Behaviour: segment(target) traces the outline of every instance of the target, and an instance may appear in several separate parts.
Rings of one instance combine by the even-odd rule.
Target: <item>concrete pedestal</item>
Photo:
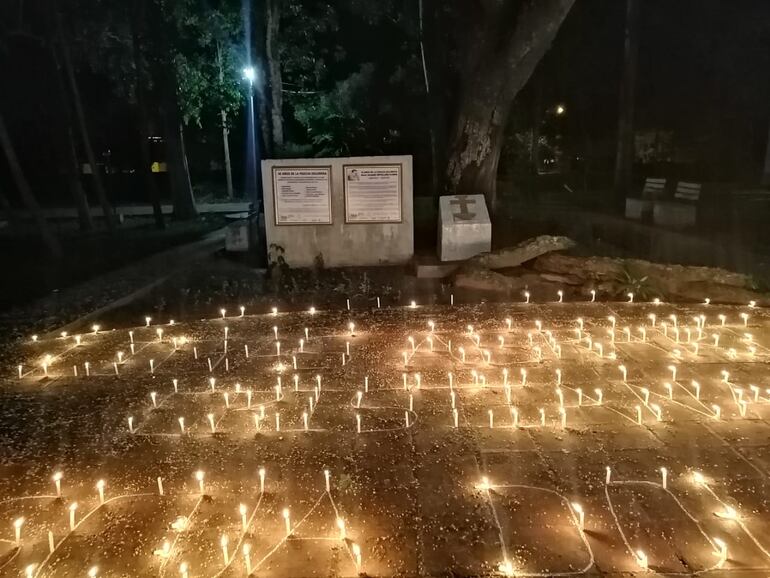
[[[248,213],[238,215],[228,215],[228,220],[231,221],[226,228],[225,239],[225,248],[227,252],[248,252],[255,244],[255,235],[256,231],[254,226],[250,221]]]
[[[626,218],[636,220],[643,220],[645,216],[652,213],[653,208],[653,204],[651,200],[634,198],[626,198],[625,213]]]
[[[458,195],[440,197],[439,206],[438,242],[439,250],[439,257],[441,261],[452,261],[463,260],[491,250],[491,223],[483,195]]]
[[[676,202],[656,201],[653,208],[653,220],[654,224],[674,228],[687,228],[695,226],[697,221],[697,206],[693,204],[689,204]]]

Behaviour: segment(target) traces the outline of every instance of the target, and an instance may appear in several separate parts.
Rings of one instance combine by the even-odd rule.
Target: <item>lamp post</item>
[[[249,92],[248,107],[248,130],[247,155],[246,187],[247,195],[253,202],[254,210],[261,212],[261,199],[259,193],[259,189],[258,176],[260,171],[258,167],[259,157],[259,142],[257,136],[257,118],[255,113],[254,96],[254,85],[257,79],[257,73],[255,67],[250,66],[243,68],[243,77],[248,83]]]
[[[266,258],[266,248],[264,222],[262,216],[264,212],[261,191],[261,172],[259,142],[257,135],[257,125],[258,119],[255,111],[254,94],[255,84],[257,80],[257,70],[252,66],[243,68],[243,77],[248,83],[249,92],[248,109],[248,124],[247,149],[246,192],[247,198],[251,199],[253,211],[256,212],[257,244],[257,251],[261,261]]]

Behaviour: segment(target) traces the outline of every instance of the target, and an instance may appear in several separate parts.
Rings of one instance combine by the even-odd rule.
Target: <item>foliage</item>
[[[281,25],[280,50],[284,92],[284,117],[290,143],[283,152],[288,156],[294,156],[297,149],[321,156],[393,153],[413,149],[424,141],[424,99],[421,66],[417,55],[414,22],[399,3],[389,0],[380,1],[368,0],[352,3],[339,0],[286,0]]]
[[[645,300],[650,300],[655,296],[659,296],[659,292],[650,281],[648,276],[640,276],[628,265],[624,265],[623,269],[620,271],[614,280],[619,295],[625,296],[629,293],[633,293],[636,299]]]
[[[193,124],[200,127],[206,119],[221,122],[221,111],[226,112],[226,118],[232,118],[244,101],[243,84],[240,72],[245,63],[243,55],[244,51],[240,38],[241,34],[240,4],[231,0],[219,3],[217,8],[191,0],[179,0],[165,3],[165,15],[176,34],[173,57],[178,79],[178,95],[185,124]]]
[[[348,156],[360,145],[366,146],[368,134],[365,118],[362,108],[366,106],[366,95],[370,92],[375,66],[369,63],[362,65],[360,71],[337,83],[333,90],[315,97],[312,104],[297,109],[295,113],[297,120],[306,127],[310,140],[319,156]]]
[[[291,288],[293,284],[291,277],[291,271],[289,266],[285,259],[285,248],[274,243],[271,243],[268,250],[268,258],[267,275],[271,288],[274,293],[278,293],[283,292]]]

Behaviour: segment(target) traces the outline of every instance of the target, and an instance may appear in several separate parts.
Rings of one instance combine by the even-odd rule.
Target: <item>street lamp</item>
[[[256,72],[254,68],[252,67],[247,67],[243,69],[243,78],[249,81],[250,85],[251,83],[252,85],[256,78]]]
[[[253,210],[256,214],[257,242],[257,252],[260,257],[260,261],[265,258],[267,254],[263,221],[261,217],[264,211],[262,202],[261,187],[261,173],[259,143],[257,136],[257,120],[254,103],[254,86],[257,81],[257,70],[251,66],[247,66],[242,71],[243,77],[248,83],[249,95],[248,108],[249,112],[248,117],[247,158],[246,167],[246,186],[247,198],[251,199]]]
[[[257,120],[255,112],[254,99],[254,88],[257,78],[257,72],[254,67],[249,66],[242,70],[243,78],[248,82],[249,88],[249,116],[248,120],[249,124],[248,130],[246,184],[248,196],[253,202],[254,210],[259,213],[262,209],[261,204],[259,181],[260,170],[259,167],[259,142],[257,138]]]

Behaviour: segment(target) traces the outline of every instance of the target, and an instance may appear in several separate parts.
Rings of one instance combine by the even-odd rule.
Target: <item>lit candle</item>
[[[584,529],[585,514],[583,509],[581,505],[577,503],[573,502],[571,505],[578,518],[578,528],[581,533]]]
[[[282,513],[284,518],[286,535],[288,536],[291,535],[291,530],[290,513],[288,508],[284,508]]]
[[[648,558],[646,554],[641,550],[636,551],[636,560],[638,565],[644,570],[648,569]]]
[[[247,543],[243,545],[243,553],[247,576],[250,576],[252,574],[252,570],[250,554],[251,550],[251,545]]]
[[[61,481],[64,475],[60,472],[55,472],[52,477],[55,485],[56,490],[56,494],[59,499],[62,495]]]
[[[719,558],[718,567],[722,567],[727,559],[727,547],[726,543],[722,540],[718,538],[714,538],[713,541],[715,545],[718,549],[715,553]]]
[[[223,557],[225,566],[229,564],[228,541],[227,535],[222,534],[220,541],[220,545],[223,553]]]
[[[13,520],[13,524],[15,532],[15,542],[18,546],[21,541],[21,529],[23,525],[25,520],[22,516]]]
[[[71,531],[74,531],[76,527],[75,519],[75,515],[78,505],[75,501],[69,507],[69,519],[70,527]]]

